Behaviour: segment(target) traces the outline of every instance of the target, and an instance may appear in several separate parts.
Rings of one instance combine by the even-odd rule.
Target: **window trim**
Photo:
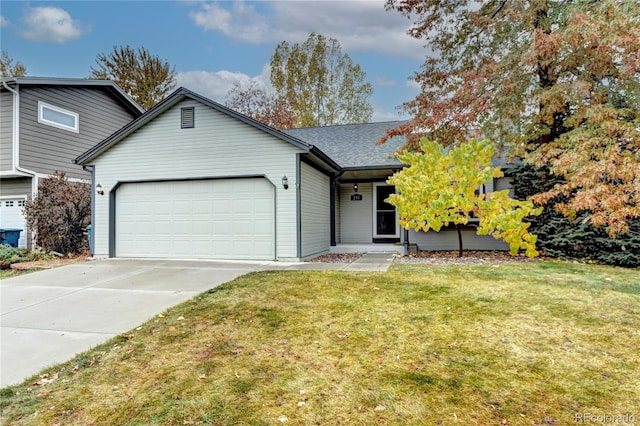
[[[79,114],[65,109],[60,107],[55,106],[42,101],[38,101],[38,122],[46,125],[69,131],[76,133],[79,133]],[[75,120],[75,125],[74,127],[63,124],[53,121],[45,119],[43,114],[44,108],[52,110],[56,112],[68,115],[73,116]]]

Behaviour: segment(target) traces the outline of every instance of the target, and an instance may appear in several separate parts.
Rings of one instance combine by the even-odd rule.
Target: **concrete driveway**
[[[355,271],[386,271],[394,257],[394,253],[370,253],[351,263],[311,263],[194,261],[121,259],[98,260],[31,273],[4,280],[0,284],[0,388],[19,383],[49,366],[69,360],[75,355],[132,329],[169,308],[248,272],[266,270],[332,270]]]
[[[137,326],[168,308],[191,298],[198,294],[251,271],[269,269],[268,263],[257,263],[139,260],[112,259],[94,261],[31,273],[4,280],[0,284],[0,387],[19,383],[48,366],[71,359],[75,355]]]

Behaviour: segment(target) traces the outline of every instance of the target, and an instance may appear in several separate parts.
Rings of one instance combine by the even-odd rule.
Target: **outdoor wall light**
[[[284,175],[282,179],[282,184],[285,190],[287,190],[289,186],[288,181],[288,179],[286,175]]]
[[[104,195],[104,190],[101,184],[99,182],[96,187],[96,190],[97,194],[102,195],[100,196]]]
[[[357,194],[358,190],[358,184],[356,183],[355,182],[353,186],[354,192],[356,192]]]

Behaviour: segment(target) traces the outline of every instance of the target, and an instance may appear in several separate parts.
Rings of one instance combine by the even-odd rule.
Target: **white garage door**
[[[6,228],[21,229],[21,231],[18,243],[19,247],[26,247],[26,223],[23,215],[23,211],[26,201],[26,197],[5,199],[0,200],[0,228]]]
[[[275,231],[273,186],[263,178],[235,179],[130,183],[121,185],[116,192],[116,240],[115,253],[117,257],[203,258],[272,260],[276,257],[274,251]]]

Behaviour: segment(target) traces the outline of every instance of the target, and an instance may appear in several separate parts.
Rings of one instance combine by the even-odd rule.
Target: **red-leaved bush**
[[[29,228],[34,234],[36,244],[48,251],[53,251],[65,254],[82,252],[87,249],[88,243],[84,231],[91,219],[91,190],[89,184],[69,181],[63,172],[56,172],[54,176],[40,180],[38,192],[32,200],[27,201],[24,210],[25,219]]]

